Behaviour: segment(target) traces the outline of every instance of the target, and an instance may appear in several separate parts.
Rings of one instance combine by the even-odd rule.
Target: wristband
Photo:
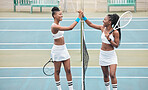
[[[80,18],[77,18],[75,21],[78,23],[80,20]]]
[[[83,19],[85,21],[88,19],[84,16]]]

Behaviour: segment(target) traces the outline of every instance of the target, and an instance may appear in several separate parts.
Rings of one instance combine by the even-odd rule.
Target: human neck
[[[54,24],[55,22],[58,26],[59,25],[59,21],[56,19],[54,19]]]
[[[107,33],[108,32],[112,30],[112,28],[113,27],[109,26],[107,27],[106,28]]]

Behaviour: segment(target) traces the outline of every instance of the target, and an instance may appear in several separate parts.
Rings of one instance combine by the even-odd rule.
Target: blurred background
[[[57,90],[54,80],[54,76],[47,77],[43,74],[42,69],[43,65],[48,61],[50,57],[50,53],[53,43],[53,38],[51,34],[51,24],[53,23],[53,19],[51,13],[52,7],[43,7],[40,13],[40,7],[33,7],[33,13],[31,13],[31,4],[20,3],[22,1],[30,1],[28,0],[5,0],[0,0],[0,90]],[[102,22],[105,16],[110,13],[116,13],[119,15],[123,14],[127,9],[133,13],[133,18],[129,25],[122,29],[122,34],[120,46],[116,50],[118,58],[117,77],[119,84],[119,90],[147,90],[148,74],[148,0],[135,0],[136,12],[134,6],[126,6],[128,2],[134,0],[124,0],[125,1],[124,5],[120,6],[111,6],[108,13],[108,0],[84,0],[84,13],[87,18],[93,23],[98,25],[102,25]],[[101,69],[99,65],[99,56],[101,44],[101,31],[97,30],[90,27],[84,23],[84,27],[85,37],[87,47],[90,59],[89,59],[87,72],[86,73],[86,90],[92,90],[92,87],[99,90],[105,90],[102,73]],[[71,66],[74,86],[75,90],[81,90],[82,70],[82,66],[80,49],[81,45],[81,35],[80,31],[81,23],[79,22],[75,28],[71,31],[64,32],[65,41],[69,52],[71,56]],[[62,26],[70,26],[74,22],[78,15],[77,10],[81,9],[81,0],[60,0],[58,6],[63,12],[63,21],[59,24]],[[68,90],[65,74],[63,67],[62,66],[61,75],[61,81],[63,90]],[[116,2],[123,1],[121,0],[110,0]],[[14,11],[14,7],[15,3],[16,5],[16,13]],[[19,5],[15,2],[18,1]],[[47,1],[43,0],[41,1]]]
[[[36,17],[34,16],[41,17],[50,17],[49,13],[51,13],[51,7],[43,7],[43,12],[41,13],[39,13],[40,8],[38,7],[33,7],[34,15],[33,15],[29,13],[31,8],[31,6],[29,5],[20,5],[16,6],[16,11],[18,12],[13,13],[14,9],[14,0],[1,0],[0,5],[0,16],[3,17],[11,16],[12,17],[21,17],[26,16],[24,17],[31,16]],[[84,12],[88,14],[89,16],[94,17],[100,16],[104,17],[104,16],[107,12],[107,0],[84,0]],[[71,17],[76,15],[78,15],[74,13],[81,8],[81,0],[60,0],[59,6],[61,10],[65,13],[73,13],[69,15],[65,14],[65,17]],[[137,13],[141,12],[141,16],[147,16],[148,8],[148,0],[136,0],[136,7]],[[119,12],[117,13],[123,12],[129,10],[134,11],[134,7],[132,6],[112,6],[111,8],[110,6],[110,11],[115,12]],[[137,17],[140,15],[135,15],[135,14],[133,15]],[[37,13],[38,13],[39,14],[35,15]]]

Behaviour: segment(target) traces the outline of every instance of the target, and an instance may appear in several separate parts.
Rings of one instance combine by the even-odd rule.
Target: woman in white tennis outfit
[[[58,90],[62,90],[61,88],[60,81],[60,77],[59,77],[61,65],[63,63],[66,74],[67,79],[69,88],[69,90],[73,90],[72,75],[71,76],[70,63],[70,56],[66,47],[64,40],[64,35],[63,37],[64,31],[72,30],[77,24],[82,16],[82,13],[79,13],[79,15],[77,19],[68,27],[66,27],[60,26],[59,22],[62,21],[63,15],[62,16],[62,11],[60,11],[58,7],[53,7],[51,11],[52,11],[52,15],[54,19],[54,22],[51,27],[51,31],[53,36],[54,42],[54,44],[51,51],[51,58],[52,58],[54,62],[55,72],[54,74],[56,83]]]
[[[91,27],[102,31],[101,40],[102,38],[102,44],[100,52],[99,60],[99,64],[100,64],[104,75],[104,79],[106,90],[110,90],[109,77],[109,76],[111,77],[111,81],[113,89],[113,90],[117,90],[117,86],[116,71],[117,66],[118,62],[117,61],[117,57],[116,53],[114,49],[114,46],[116,49],[119,45],[120,40],[121,38],[121,34],[120,29],[116,30],[114,30],[110,35],[109,33],[113,28],[112,26],[116,25],[117,22],[119,18],[120,17],[116,14],[109,14],[105,17],[103,21],[103,25],[96,25],[90,22],[84,15],[83,13],[82,15],[83,20],[87,23],[87,25]],[[80,12],[84,13],[82,11]]]

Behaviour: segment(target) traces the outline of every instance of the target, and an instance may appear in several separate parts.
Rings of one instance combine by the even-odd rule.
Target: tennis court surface
[[[45,76],[42,71],[42,67],[49,58],[50,56],[50,51],[53,43],[53,39],[50,30],[51,23],[53,23],[53,19],[45,18],[0,18],[0,77],[0,90],[56,90],[55,80],[53,76],[49,77]],[[148,17],[140,17],[138,18],[133,18],[130,24],[122,30],[122,36],[121,43],[119,47],[116,51],[118,56],[118,66],[117,70],[118,88],[120,90],[147,90],[148,72],[148,30]],[[101,45],[101,32],[97,30],[93,29],[89,27],[85,24],[84,26],[85,30],[85,38],[87,47],[90,57],[89,64],[88,68],[86,72],[86,90],[105,90],[102,74],[99,64],[99,52]],[[65,32],[64,36],[67,47],[71,56],[71,60],[73,80],[75,90],[81,90],[82,70],[80,55],[80,23],[73,29],[75,30]],[[68,90],[68,88],[65,73],[62,67],[61,74],[61,85],[63,90]],[[76,18],[64,18],[61,24],[63,26],[69,26]],[[102,25],[103,18],[87,18],[94,23]]]

